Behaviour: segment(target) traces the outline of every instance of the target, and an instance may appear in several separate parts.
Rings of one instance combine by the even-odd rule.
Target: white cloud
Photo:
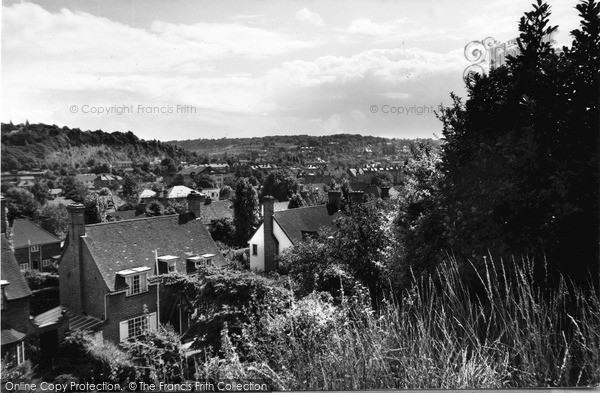
[[[302,10],[297,11],[296,15],[297,19],[301,20],[301,21],[309,23],[313,25],[321,27],[324,26],[324,22],[321,16],[318,14],[311,11],[306,8],[300,9]]]
[[[375,49],[364,51],[349,57],[324,56],[312,61],[304,61],[298,60],[284,63],[281,67],[270,72],[271,77],[294,86],[312,86],[324,84],[341,84],[368,79],[376,81],[394,84],[400,84],[410,79],[433,73],[445,73],[461,71],[467,64],[462,54],[462,50],[458,50],[445,54],[440,54],[414,48],[410,49]]]
[[[381,23],[376,23],[367,18],[360,18],[352,21],[347,29],[348,33],[375,36],[381,36],[394,34],[398,33],[399,29],[404,25],[405,20],[401,20],[397,21]]]

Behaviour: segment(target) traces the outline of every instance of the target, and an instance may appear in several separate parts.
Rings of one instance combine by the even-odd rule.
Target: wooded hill
[[[30,170],[36,168],[42,169],[77,168],[84,165],[90,166],[118,161],[131,161],[135,163],[140,163],[158,158],[172,158],[175,162],[195,160],[196,155],[176,146],[155,140],[147,141],[139,138],[130,131],[126,132],[83,131],[77,128],[59,127],[55,125],[37,124],[21,124],[17,125],[1,123],[1,159],[2,171],[17,170]]]

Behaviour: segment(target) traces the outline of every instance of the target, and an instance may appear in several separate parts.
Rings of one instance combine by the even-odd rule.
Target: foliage
[[[40,272],[35,270],[24,270],[23,275],[28,285],[31,290],[36,290],[45,288],[50,287],[57,287],[59,284],[58,279],[58,275],[44,272]]]
[[[148,383],[180,383],[185,379],[183,374],[185,363],[184,353],[177,333],[170,328],[161,326],[156,331],[145,331],[141,336],[137,337],[133,340],[124,343],[124,350],[138,369],[144,369],[145,375],[141,378]]]
[[[477,277],[483,290],[483,297],[476,296],[469,288],[456,260],[449,260],[438,267],[433,274],[413,279],[405,289],[401,302],[388,301],[378,312],[371,311],[369,305],[359,298],[336,305],[329,296],[316,293],[294,301],[283,311],[272,315],[266,307],[260,316],[250,321],[243,330],[241,345],[235,345],[237,336],[228,330],[221,331],[229,337],[229,344],[218,359],[210,359],[241,378],[249,378],[260,370],[265,378],[280,389],[313,390],[397,389],[440,388],[444,389],[579,386],[595,386],[600,382],[600,300],[596,293],[581,291],[563,281],[557,288],[542,290],[535,284],[534,266],[526,261],[519,263],[485,263],[487,274]],[[206,363],[201,368],[202,372],[217,371]]]
[[[302,196],[298,193],[294,193],[290,199],[288,205],[288,209],[290,209],[302,207],[306,205],[306,202],[303,200]]]
[[[158,216],[166,214],[165,213],[165,209],[163,205],[159,202],[155,200],[150,202],[147,206],[145,210],[146,215],[150,217]]]
[[[260,209],[257,190],[252,186],[247,178],[239,178],[236,184],[235,195],[233,202],[235,234],[236,241],[240,244],[244,244],[254,232],[258,226],[259,212]]]
[[[106,198],[99,196],[96,194],[88,194],[85,198],[83,203],[85,208],[84,212],[85,224],[92,224],[106,222],[106,217],[107,205]]]
[[[137,194],[137,193],[139,186],[137,182],[131,175],[128,174],[124,176],[123,181],[123,195],[127,198],[134,198]]]
[[[60,127],[55,125],[37,124],[21,124],[17,126],[3,123],[1,140],[2,150],[1,158],[3,170],[30,170],[36,168],[48,168],[63,167],[73,169],[77,163],[86,163],[91,164],[93,173],[109,173],[108,164],[118,160],[129,160],[141,162],[157,157],[166,157],[180,161],[192,161],[196,155],[173,145],[154,140],[147,141],[138,139],[132,132],[117,132],[109,133],[101,131],[82,131],[76,128]]]
[[[7,210],[8,210],[7,215],[8,220],[11,221],[17,218],[27,218],[32,219],[37,217],[39,205],[32,193],[22,188],[12,187],[7,190],[5,194]]]
[[[239,332],[242,324],[254,315],[258,314],[262,307],[269,307],[275,310],[282,309],[290,300],[291,293],[279,283],[251,273],[206,266],[200,269],[195,276],[187,276],[172,274],[160,276],[161,281],[170,292],[178,295],[185,306],[193,313],[190,327],[183,337],[195,338],[195,347],[210,347],[218,351],[220,344],[220,333],[226,323],[233,330]]]
[[[31,192],[34,196],[36,200],[40,205],[44,205],[46,201],[50,198],[50,191],[46,183],[41,183],[43,182],[36,181],[32,187]]]
[[[409,281],[412,274],[420,275],[424,271],[430,272],[441,262],[442,252],[446,247],[443,236],[444,232],[442,212],[440,200],[439,184],[443,176],[439,169],[441,162],[440,152],[428,143],[422,142],[411,146],[411,156],[403,168],[404,183],[397,201],[397,214],[393,228],[395,238],[392,256],[391,268],[393,281],[397,288],[402,288]]]
[[[87,188],[83,183],[78,181],[72,176],[65,176],[62,180],[63,193],[64,193],[66,198],[70,199],[78,203],[83,203],[85,197],[88,193]]]
[[[270,172],[262,183],[261,194],[262,197],[267,196],[272,196],[279,201],[286,201],[290,199],[292,195],[298,192],[300,187],[297,179],[292,174],[287,171],[281,170],[275,170],[277,171]]]
[[[216,241],[220,241],[226,243],[232,243],[235,233],[235,228],[231,219],[227,218],[221,218],[211,221],[210,229],[211,237]]]
[[[79,360],[72,366],[67,366],[67,370],[63,370],[76,376],[83,381],[105,382],[118,383],[122,384],[129,380],[134,380],[136,375],[135,369],[130,357],[111,342],[105,341],[89,332],[79,330],[75,330],[69,334],[59,348],[59,357],[68,358],[72,360]]]
[[[486,254],[489,250],[500,255],[523,253],[540,258],[546,255],[552,270],[557,269],[579,280],[585,280],[587,271],[597,272],[599,227],[598,184],[598,78],[600,45],[599,22],[600,6],[592,0],[587,0],[577,5],[581,18],[581,30],[572,31],[573,45],[558,55],[544,36],[555,30],[549,23],[550,11],[548,5],[538,1],[519,23],[521,54],[508,60],[507,66],[497,68],[487,75],[472,77],[467,87],[469,98],[464,104],[454,96],[452,106],[443,108],[439,116],[443,123],[444,138],[442,170],[445,176],[440,185],[446,218],[445,235],[453,251],[461,261]],[[579,260],[582,264],[571,264],[571,260]]]
[[[64,239],[68,230],[69,221],[68,220],[68,213],[66,207],[62,204],[54,205],[46,204],[40,211],[41,227],[58,237]]]
[[[220,191],[220,199],[230,199],[233,195],[233,190],[231,186],[226,185],[222,187]]]

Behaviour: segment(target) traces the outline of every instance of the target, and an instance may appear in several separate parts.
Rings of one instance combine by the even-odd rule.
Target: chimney
[[[341,209],[341,191],[329,191],[328,194],[328,201],[327,206],[328,214],[331,215],[337,212]]]
[[[188,204],[188,211],[194,213],[196,218],[200,218],[201,216],[202,205],[204,204],[206,196],[195,191],[193,191],[188,194],[187,198]]]
[[[68,248],[71,250],[63,254],[63,258],[59,266],[59,284],[61,304],[70,310],[77,314],[84,311],[84,304],[83,281],[84,268],[82,252],[82,244],[81,236],[85,236],[85,222],[84,215],[85,207],[81,204],[71,204],[67,206],[69,218],[69,227]]]
[[[351,204],[360,204],[364,202],[364,192],[362,191],[351,191],[350,194],[350,200]]]
[[[382,186],[381,189],[381,198],[384,199],[389,199],[390,197],[390,196],[389,192],[390,188],[389,186]]]
[[[275,256],[277,255],[277,241],[273,233],[274,198],[271,196],[265,196],[263,199],[263,214],[264,220],[263,224],[264,230],[264,270],[265,272],[273,270],[276,268]]]
[[[341,191],[329,191],[328,194],[328,200],[329,204],[335,205],[338,204],[341,198]]]
[[[6,199],[2,196],[0,196],[0,200],[1,226],[1,233],[5,234],[7,231],[7,225],[6,204]]]

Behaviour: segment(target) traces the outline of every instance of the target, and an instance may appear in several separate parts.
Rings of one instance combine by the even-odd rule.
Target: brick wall
[[[30,247],[23,247],[15,249],[15,257],[20,266],[22,263],[31,263],[29,267],[31,269],[36,269],[42,271],[48,270],[48,267],[44,268],[42,264],[43,260],[49,259],[51,260],[53,256],[60,255],[61,251],[60,242],[39,246],[39,252],[29,252]]]
[[[149,284],[147,292],[130,296],[126,296],[125,292],[109,295],[107,301],[108,318],[102,329],[104,338],[117,343],[120,341],[119,328],[119,323],[126,320],[143,315],[144,311],[144,304],[146,306],[148,313],[157,312],[156,284]]]
[[[82,247],[83,278],[83,310],[89,315],[100,319],[104,319],[104,301],[105,295],[108,291],[106,284],[84,241]]]
[[[30,302],[29,298],[23,298],[10,301],[7,301],[6,305],[6,309],[1,311],[2,324],[6,324],[17,331],[24,333],[30,333],[33,327],[30,321]]]

